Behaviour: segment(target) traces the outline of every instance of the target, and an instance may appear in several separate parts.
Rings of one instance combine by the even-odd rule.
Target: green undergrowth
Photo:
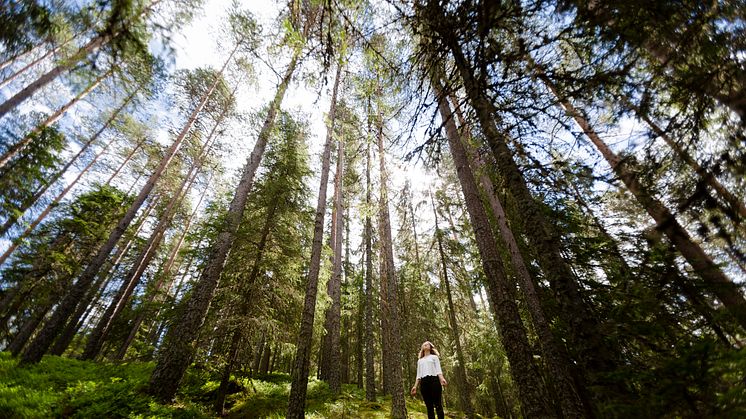
[[[38,365],[21,366],[6,352],[0,352],[0,418],[216,418],[212,405],[219,383],[214,376],[214,372],[204,368],[190,368],[183,382],[175,403],[167,405],[160,404],[144,392],[153,367],[152,363],[137,362],[123,363],[91,362],[47,355]],[[232,377],[224,415],[230,418],[284,418],[290,387],[290,375],[276,373],[253,378]],[[376,402],[366,402],[364,391],[353,385],[344,385],[338,396],[333,394],[326,383],[312,378],[308,385],[306,412],[308,418],[390,418],[391,397],[378,397]],[[424,403],[419,400],[407,396],[407,407],[410,418],[426,418]],[[446,408],[446,416],[452,418],[462,417]]]

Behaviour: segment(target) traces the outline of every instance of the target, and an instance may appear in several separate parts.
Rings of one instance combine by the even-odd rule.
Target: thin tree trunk
[[[143,274],[156,252],[167,230],[170,226],[176,211],[186,197],[198,175],[203,161],[208,153],[214,141],[217,128],[221,125],[229,108],[225,107],[217,119],[200,150],[189,172],[175,191],[173,196],[162,214],[148,241],[132,267],[125,277],[122,286],[103,315],[93,333],[89,336],[86,347],[80,359],[94,359],[99,353],[113,323],[128,304],[135,287],[139,284]],[[231,94],[232,99],[236,89]]]
[[[35,204],[51,186],[59,180],[70,168],[77,160],[99,137],[111,124],[119,114],[133,99],[137,92],[135,91],[125,99],[125,100],[111,115],[104,124],[80,149],[63,167],[59,170],[37,191],[20,212],[12,215],[6,220],[0,230],[0,236],[5,235],[9,229],[13,226],[26,210]],[[0,259],[0,266],[4,261],[4,259]],[[108,144],[104,149],[108,150]]]
[[[107,35],[103,35],[95,37],[91,40],[77,52],[76,56],[62,62],[30,84],[0,105],[0,119],[23,102],[29,98],[36,92],[48,84],[66,71],[71,69],[91,53],[107,43],[111,38]],[[0,169],[8,161],[0,160]]]
[[[371,162],[370,139],[367,140],[366,164],[366,192],[365,203],[366,203],[364,235],[365,245],[365,304],[365,345],[360,345],[365,347],[365,384],[366,400],[372,402],[376,401],[375,378],[374,347],[373,322],[373,289],[372,272],[373,268],[372,257],[372,223],[370,213],[372,208],[371,191]]]
[[[113,137],[76,176],[74,180],[57,195],[34,220],[26,228],[21,235],[17,237],[0,257],[0,265],[4,264],[7,259],[15,252],[25,238],[29,236],[39,224],[43,222],[52,210],[57,207],[62,200],[77,184],[80,180],[109,148],[115,140]]]
[[[387,283],[386,296],[383,308],[383,316],[388,319],[389,341],[389,349],[388,359],[384,359],[384,363],[388,362],[390,366],[390,380],[389,384],[392,396],[392,409],[391,414],[393,418],[398,419],[406,418],[407,415],[402,377],[400,334],[398,296],[398,290],[393,253],[393,243],[392,239],[387,186],[388,178],[385,161],[385,152],[383,140],[383,125],[382,113],[379,111],[378,130],[378,142],[380,185],[380,195],[379,199],[382,249],[382,258],[385,262],[385,270],[381,274],[381,284]]]
[[[117,251],[108,269],[105,269],[103,274],[99,273],[98,278],[90,289],[83,300],[78,303],[76,310],[61,333],[56,340],[50,351],[51,355],[62,355],[73,340],[75,335],[91,313],[93,308],[101,298],[105,290],[113,278],[113,274],[118,268],[121,261],[135,241],[150,214],[154,209],[159,200],[153,198],[146,208],[143,213],[135,223],[135,231],[125,245],[120,247]]]
[[[450,325],[450,331],[455,345],[458,364],[456,367],[456,374],[458,379],[459,389],[459,397],[461,405],[461,410],[465,413],[467,418],[474,418],[474,412],[471,400],[471,391],[465,368],[465,360],[460,340],[460,334],[448,277],[448,270],[445,253],[442,241],[442,232],[439,228],[438,217],[434,201],[431,195],[432,206],[435,222],[435,231],[442,268],[442,282],[445,286],[448,304],[448,310]]]
[[[9,148],[0,158],[0,171],[16,156],[33,141],[37,138],[36,134],[40,133],[42,129],[49,127],[63,116],[67,111],[93,91],[97,87],[107,78],[113,73],[113,69],[110,69],[92,82],[81,92],[54,113],[48,117],[28,134],[20,141]]]
[[[325,314],[324,327],[327,333],[325,337],[323,352],[323,357],[325,368],[323,379],[327,380],[332,391],[337,394],[341,389],[340,352],[340,327],[341,305],[342,250],[343,242],[343,180],[345,167],[344,162],[344,140],[340,138],[338,145],[337,166],[335,179],[334,208],[333,214],[335,218],[331,233],[334,237],[333,246],[332,272],[327,289],[332,302]]]
[[[214,405],[214,409],[221,417],[224,411],[225,399],[227,395],[228,386],[230,381],[230,375],[238,358],[239,346],[241,339],[241,334],[240,330],[235,330],[232,336],[229,350],[228,359],[222,373],[221,378],[220,385],[217,391],[216,398]]]
[[[135,318],[130,332],[114,358],[116,360],[123,360],[127,350],[136,336],[141,325],[145,318],[148,306],[158,297],[158,294],[164,282],[168,280],[167,291],[171,287],[174,276],[171,275],[171,270],[175,262],[177,256],[190,229],[192,223],[210,187],[210,183],[212,179],[212,173],[206,182],[206,186],[203,190],[198,201],[186,222],[184,229],[178,240],[172,249],[159,279],[149,297],[143,304],[143,311]]]
[[[114,172],[110,175],[105,184],[110,185],[113,180],[118,176],[123,169],[129,163],[132,158],[136,153],[136,152],[140,150],[147,140],[147,137],[144,137],[138,141],[134,148],[132,148],[125,158],[120,164]]]
[[[611,150],[595,131],[581,111],[576,108],[566,97],[561,94],[557,87],[541,68],[529,58],[529,63],[533,67],[534,73],[547,87],[555,96],[562,106],[581,128],[589,139],[596,147],[615,173],[635,197],[639,204],[657,223],[657,228],[663,232],[687,261],[743,328],[746,328],[746,300],[736,284],[732,282],[694,240],[689,235],[673,214],[638,178],[636,165],[633,161],[625,160]]]
[[[163,346],[158,356],[158,361],[150,379],[149,392],[161,400],[166,401],[172,399],[188,366],[191,362],[194,352],[193,343],[205,319],[227,257],[231,249],[243,215],[248,195],[252,188],[254,178],[260,163],[282,101],[298,63],[300,52],[296,51],[271,103],[262,127],[249,159],[243,169],[242,175],[228,210],[224,224],[207,259],[204,270],[192,290],[189,300],[184,302],[184,310],[169,329]]]
[[[213,83],[201,99],[182,128],[176,139],[165,153],[159,164],[113,231],[106,242],[98,251],[78,280],[71,288],[33,343],[23,355],[22,363],[37,363],[50,346],[62,327],[74,310],[79,300],[82,299],[111,252],[120,239],[161,176],[176,154],[201,111],[217,86],[220,77],[231,60],[236,50],[235,48],[222,67]]]
[[[498,248],[491,230],[489,220],[478,193],[477,186],[451,112],[439,80],[434,80],[433,84],[435,88],[441,118],[445,127],[451,151],[481,257],[492,306],[498,320],[498,328],[504,348],[510,364],[513,379],[519,391],[523,412],[526,417],[555,417],[550,405],[550,397],[533,363],[532,352],[515,300],[514,291],[505,274]]]
[[[3,88],[29,69],[33,67],[58,51],[70,42],[79,36],[81,34],[77,34],[56,45],[49,49],[43,54],[30,62],[0,82],[0,89]],[[43,43],[22,54],[0,64],[0,70],[31,53],[44,44]]]
[[[288,408],[286,415],[288,419],[302,419],[304,416],[313,329],[320,265],[320,261],[323,243],[323,235],[326,206],[327,187],[330,164],[331,144],[333,140],[336,115],[337,97],[342,71],[342,65],[340,61],[337,68],[328,117],[326,141],[323,150],[319,192],[316,209],[313,238],[308,276],[306,280],[306,289],[299,333],[297,343]]]

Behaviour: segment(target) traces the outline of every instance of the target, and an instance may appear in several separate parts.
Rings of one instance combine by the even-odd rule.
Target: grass
[[[144,392],[153,367],[152,363],[135,362],[118,364],[84,361],[47,355],[38,365],[21,366],[6,352],[0,352],[0,417],[9,419],[22,418],[205,418],[217,417],[212,410],[212,403],[218,384],[205,369],[190,368],[175,403],[167,405],[160,404]],[[233,378],[233,393],[228,396],[226,402],[227,418],[284,418],[290,387],[290,375],[277,373],[255,378]],[[344,385],[338,396],[333,394],[326,383],[312,378],[308,385],[306,412],[307,418],[358,418],[369,419],[388,418],[391,408],[391,397],[378,397],[376,402],[366,402],[364,391],[353,385]],[[419,400],[407,396],[407,407],[410,419],[426,418],[424,403]],[[461,416],[449,414],[447,409],[447,417],[456,418]]]

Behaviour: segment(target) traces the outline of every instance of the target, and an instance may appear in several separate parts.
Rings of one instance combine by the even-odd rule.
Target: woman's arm
[[[420,383],[421,378],[417,378],[415,383],[412,388],[410,392],[411,395],[414,396],[416,395],[417,389]]]
[[[439,360],[439,357],[436,356],[435,359],[436,372],[442,386],[447,386],[447,382],[443,375],[441,367]]]
[[[442,373],[438,374],[439,379],[442,386],[447,386],[448,383],[447,382]]]

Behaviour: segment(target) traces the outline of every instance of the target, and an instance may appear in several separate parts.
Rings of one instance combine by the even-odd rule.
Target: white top
[[[426,376],[436,376],[442,373],[440,362],[438,356],[431,354],[423,357],[418,360],[417,367],[417,379],[420,379]]]

